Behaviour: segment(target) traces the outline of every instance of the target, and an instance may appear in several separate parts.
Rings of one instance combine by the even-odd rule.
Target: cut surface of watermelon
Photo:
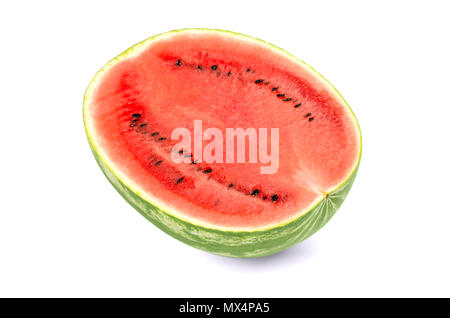
[[[327,81],[311,68],[285,51],[257,39],[226,31],[199,29],[185,29],[154,36],[134,46],[111,61],[96,75],[86,91],[84,103],[84,119],[90,145],[100,166],[108,178],[125,199],[158,227],[190,245],[223,255],[250,257],[271,254],[294,244],[310,235],[326,223],[343,201],[355,177],[361,153],[360,131],[355,117],[342,97]],[[215,128],[225,133],[227,128],[278,128],[279,169],[274,174],[261,174],[261,163],[207,163],[196,158],[191,149],[180,149],[179,153],[188,161],[176,164],[171,157],[176,140],[171,140],[172,132],[179,127],[185,128],[193,135],[195,121],[201,120],[202,129]],[[211,142],[203,139],[203,150]]]

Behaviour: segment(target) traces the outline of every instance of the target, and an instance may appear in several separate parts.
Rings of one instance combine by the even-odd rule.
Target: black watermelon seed
[[[203,70],[203,67],[200,65],[199,64],[197,68],[200,70]]]
[[[231,72],[229,71],[227,74],[227,76],[231,76]]]
[[[273,92],[278,90],[278,87],[273,87],[272,89],[272,93]]]
[[[206,173],[211,173],[212,171],[212,169],[210,168],[203,170],[203,173],[208,174]]]
[[[266,200],[267,198],[267,196],[263,196],[263,200]]]
[[[259,79],[255,81],[255,84],[259,84],[265,81],[263,79]]]
[[[310,117],[309,119],[309,123],[310,122],[314,120],[314,117]]]
[[[177,66],[181,66],[181,61],[182,60],[178,59],[175,65]]]
[[[249,67],[246,71],[246,72],[250,72],[250,71]]]
[[[232,183],[231,183],[227,186],[230,188],[231,188],[235,185]]]
[[[179,178],[176,182],[176,184],[177,184],[183,181],[184,179],[184,177]]]
[[[273,202],[276,202],[278,199],[278,195],[274,194],[274,196],[273,194],[271,198]]]
[[[154,165],[157,166],[161,164],[162,162],[162,160],[157,160],[159,161],[156,161]]]
[[[141,114],[135,113],[131,115],[133,116],[132,117],[136,118],[136,119],[141,117]]]
[[[146,127],[148,125],[145,123],[141,124],[140,123],[139,127],[142,128]]]
[[[155,136],[159,134],[159,132],[155,132],[151,134],[151,136]]]
[[[304,117],[306,118],[307,117],[311,116],[311,113],[307,113]]]
[[[297,108],[301,106],[303,104],[301,103],[297,104],[293,107]]]
[[[162,141],[168,139],[165,137],[162,137],[158,138],[158,141]]]
[[[131,121],[132,123],[136,123],[139,119],[136,118]]]
[[[253,196],[257,196],[259,192],[259,191],[260,190],[256,189],[252,191],[251,194]]]
[[[281,98],[285,97],[285,94],[277,94],[277,97]]]
[[[181,154],[185,151],[181,149],[181,150],[178,151],[179,154]]]
[[[292,98],[287,98],[282,100],[285,102],[287,102],[292,100]]]
[[[212,65],[211,69],[215,71],[216,69],[217,71],[217,65]]]

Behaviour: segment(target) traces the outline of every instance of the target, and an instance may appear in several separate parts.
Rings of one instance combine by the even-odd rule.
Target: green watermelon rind
[[[147,219],[164,232],[189,245],[215,254],[233,257],[261,257],[279,252],[304,240],[322,228],[331,218],[342,204],[350,189],[356,176],[361,156],[361,135],[359,125],[353,112],[342,96],[327,80],[311,67],[291,54],[267,42],[241,34],[228,31],[204,29],[181,29],[153,36],[133,46],[107,63],[94,77],[86,91],[83,106],[83,117],[90,147],[98,164],[106,177],[123,198]],[[176,32],[191,31],[205,31],[224,32],[252,40],[256,40],[268,45],[272,48],[280,51],[306,66],[317,75],[334,90],[347,107],[355,122],[355,126],[358,131],[360,140],[358,160],[350,176],[333,190],[327,194],[307,211],[303,213],[296,218],[269,228],[250,230],[231,230],[227,228],[209,227],[203,224],[197,224],[181,218],[144,199],[142,195],[131,186],[126,184],[110,167],[97,148],[89,131],[86,119],[86,101],[90,98],[91,89],[104,72],[117,62],[130,55],[157,38]]]

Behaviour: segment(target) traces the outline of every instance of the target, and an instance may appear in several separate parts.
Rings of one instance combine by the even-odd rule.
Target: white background
[[[168,297],[221,296],[225,297],[376,296],[450,296],[450,206],[449,202],[450,156],[450,10],[448,1],[237,1],[72,1],[9,1],[0,3],[1,184],[0,195],[0,296],[155,296]],[[82,119],[82,102],[84,91],[93,75],[106,62],[132,45],[154,34],[185,27],[204,27],[225,29],[252,35],[278,45],[312,65],[337,87],[352,107],[360,123],[363,135],[363,155],[358,177],[345,203],[327,226],[303,243],[276,255],[259,259],[234,259],[212,255],[185,245],[164,234],[130,207],[110,185],[97,166],[87,144]]]

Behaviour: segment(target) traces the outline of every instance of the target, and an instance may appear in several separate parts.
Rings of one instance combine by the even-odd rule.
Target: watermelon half
[[[135,45],[109,62],[95,75],[85,94],[83,110],[85,126],[90,146],[98,163],[106,176],[119,193],[138,211],[161,230],[194,247],[218,254],[236,257],[257,257],[276,253],[307,238],[327,223],[342,203],[350,189],[355,178],[361,156],[361,137],[357,120],[348,105],[334,87],[308,65],[281,49],[258,39],[226,31],[203,29],[182,29],[154,36]],[[175,148],[180,139],[172,138],[174,130],[181,127],[194,136],[194,121],[201,121],[201,132],[214,128],[225,133],[227,128],[268,128],[278,128],[278,139],[274,141],[267,136],[271,148],[277,142],[278,164],[277,172],[261,173],[262,162],[250,162],[250,138],[244,143],[245,157],[242,162],[208,162],[196,157],[192,149]],[[207,148],[213,139],[204,137],[199,141],[202,147],[220,155],[220,148]],[[172,155],[175,149],[183,159],[182,163],[174,161]],[[237,140],[234,146],[235,155],[239,151]]]

